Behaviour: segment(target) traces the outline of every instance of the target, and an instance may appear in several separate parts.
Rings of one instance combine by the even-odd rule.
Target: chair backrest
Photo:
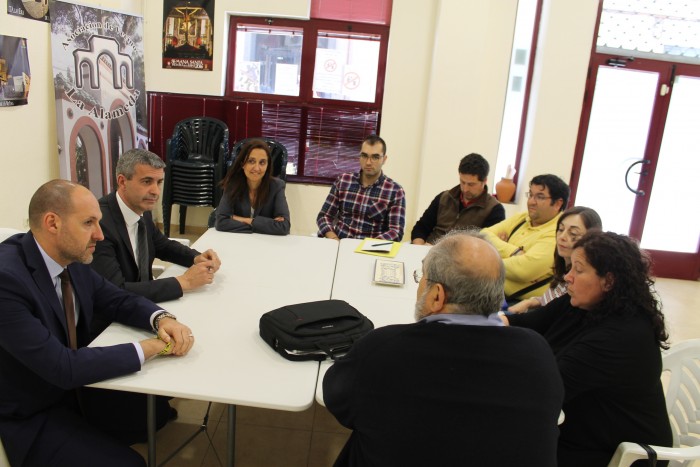
[[[651,446],[656,452],[659,460],[669,460],[669,467],[687,467],[700,458],[700,339],[695,339],[682,342],[673,346],[662,354],[663,368],[664,373],[662,377],[666,384],[666,405],[673,435],[673,447]],[[621,442],[615,451],[607,467],[629,467],[638,460],[647,459],[648,454],[641,446],[633,442]]]
[[[23,233],[24,231],[12,228],[4,228],[0,227],[0,243],[9,237],[18,233]]]
[[[670,378],[667,383],[666,398],[666,403],[674,439],[673,446],[700,446],[700,339],[693,339],[676,344],[663,354],[663,366],[664,372],[670,372]]]
[[[281,143],[271,138],[262,137],[254,139],[261,139],[267,142],[268,146],[270,147],[272,168],[272,175],[286,181],[286,172],[288,156],[287,148]],[[251,139],[254,138],[246,138],[235,143],[231,151],[231,156],[228,165],[230,167],[235,159],[238,155],[243,145]]]
[[[227,157],[229,144],[229,131],[227,126],[222,120],[206,117],[195,117],[182,120],[175,125],[172,136],[166,143],[168,161],[177,160],[190,160],[216,163],[220,160]]]

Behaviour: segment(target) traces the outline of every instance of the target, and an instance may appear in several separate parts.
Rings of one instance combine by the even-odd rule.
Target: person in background
[[[489,165],[485,158],[478,154],[472,152],[461,159],[458,170],[460,184],[437,195],[426,210],[411,232],[412,244],[434,244],[436,240],[453,229],[478,228],[488,227],[505,219],[505,209],[488,191],[487,181],[489,170]]]
[[[402,187],[384,174],[382,168],[387,160],[385,140],[376,135],[370,135],[363,140],[359,157],[360,172],[341,174],[334,183],[317,217],[317,224],[319,228],[319,236],[337,240],[343,238],[375,238],[393,241],[399,241],[403,238],[405,221],[405,194]]]
[[[563,398],[563,388],[553,355],[544,339],[534,331],[504,327],[496,314],[503,296],[504,268],[498,253],[477,231],[453,230],[427,252],[421,270],[413,273],[418,284],[415,312],[416,323],[385,326],[374,330],[355,343],[349,352],[328,369],[323,382],[324,403],[342,425],[352,429],[353,433],[335,462],[335,467],[352,466],[523,466],[556,467],[557,424]],[[511,433],[506,444],[497,434],[505,428]]]
[[[531,180],[527,197],[527,212],[514,215],[495,225],[482,229],[491,243],[495,246],[504,262],[506,270],[505,294],[508,304],[543,294],[552,278],[552,255],[555,248],[555,230],[558,217],[567,205],[570,192],[568,185],[556,175],[547,174],[536,176]]]
[[[597,212],[591,208],[576,206],[565,210],[557,221],[556,244],[554,255],[554,275],[549,287],[542,296],[529,298],[509,307],[507,311],[518,313],[547,304],[552,300],[565,294],[567,290],[567,284],[564,277],[571,267],[571,253],[576,242],[589,230],[595,229],[602,230],[602,222]]]
[[[258,233],[274,235],[288,235],[290,231],[290,215],[285,194],[285,182],[272,176],[270,149],[267,143],[261,139],[250,139],[242,148],[222,182],[224,193],[215,214],[215,228],[220,231],[243,233]]]
[[[92,261],[96,243],[103,238],[99,223],[101,213],[95,196],[85,187],[63,180],[52,180],[41,186],[31,198],[28,209],[30,232],[12,236],[0,245],[0,437],[12,466],[146,466],[143,458],[107,431],[98,430],[88,419],[105,416],[102,407],[93,407],[83,398],[86,385],[139,371],[147,360],[157,355],[186,355],[194,343],[192,331],[151,301],[117,287],[86,265]],[[95,316],[157,333],[157,337],[136,342],[102,347],[88,347],[90,325]],[[126,408],[135,412],[145,421],[145,406]]]
[[[664,316],[649,274],[650,260],[631,238],[614,233],[591,230],[577,242],[571,255],[571,267],[565,278],[568,285],[567,295],[557,298],[545,306],[529,312],[501,317],[504,322],[514,326],[533,329],[544,336],[554,353],[565,388],[563,411],[566,419],[561,426],[558,447],[558,466],[563,467],[603,467],[607,465],[619,443],[624,441],[671,447],[673,440],[660,376],[662,369],[661,349],[668,348]]]
[[[105,238],[97,244],[94,260],[92,264],[93,269],[116,285],[156,302],[160,302],[177,299],[187,292],[211,283],[220,266],[220,259],[214,250],[208,250],[202,253],[164,236],[154,224],[151,212],[159,199],[163,184],[165,163],[154,153],[141,149],[133,149],[121,154],[115,169],[117,186],[116,191],[99,199],[102,216],[100,223]],[[152,267],[155,258],[187,267],[187,271],[180,276],[153,280]],[[92,334],[97,335],[106,327],[97,325]],[[145,244],[140,245],[142,237]]]

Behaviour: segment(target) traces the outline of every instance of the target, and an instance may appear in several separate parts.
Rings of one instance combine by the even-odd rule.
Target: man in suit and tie
[[[191,330],[151,301],[118,288],[90,269],[96,243],[104,238],[99,223],[101,214],[97,201],[90,191],[79,185],[63,180],[53,180],[41,186],[33,196],[29,206],[29,232],[12,236],[0,245],[0,437],[12,465],[45,466],[79,466],[84,465],[145,466],[143,459],[126,445],[90,425],[83,414],[82,386],[137,371],[152,356],[169,354],[186,355],[195,341]],[[158,337],[136,342],[104,347],[88,348],[90,327],[96,316],[146,330],[156,330]]]
[[[220,266],[220,261],[213,249],[202,253],[167,238],[158,230],[153,222],[151,211],[159,199],[164,178],[165,163],[154,153],[141,149],[133,149],[122,154],[117,163],[116,170],[117,191],[98,200],[103,216],[100,222],[105,239],[98,243],[92,268],[118,286],[143,296],[155,302],[177,299],[187,292],[212,282],[214,275]],[[154,257],[189,268],[185,273],[177,277],[152,280],[152,265]]]

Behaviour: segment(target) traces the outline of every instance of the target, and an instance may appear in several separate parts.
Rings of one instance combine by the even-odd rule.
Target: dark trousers
[[[143,394],[84,387],[81,393],[83,411],[88,422],[92,425],[128,445],[136,443],[143,443],[147,441],[147,396]],[[167,423],[170,413],[169,397],[156,396],[156,428],[160,429]]]
[[[145,467],[146,463],[142,457],[128,446],[92,426],[75,410],[66,406],[57,406],[48,410],[48,414],[40,432],[36,436],[23,462],[14,456],[11,444],[5,446],[11,465],[16,466],[35,467],[91,467],[95,466],[106,467]]]

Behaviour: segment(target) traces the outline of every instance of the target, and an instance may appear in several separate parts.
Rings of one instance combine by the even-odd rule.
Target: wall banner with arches
[[[137,147],[146,148],[148,135],[143,53],[143,17],[59,1],[51,2],[52,53],[60,177],[86,185],[98,198],[114,190],[114,168],[120,153]]]

